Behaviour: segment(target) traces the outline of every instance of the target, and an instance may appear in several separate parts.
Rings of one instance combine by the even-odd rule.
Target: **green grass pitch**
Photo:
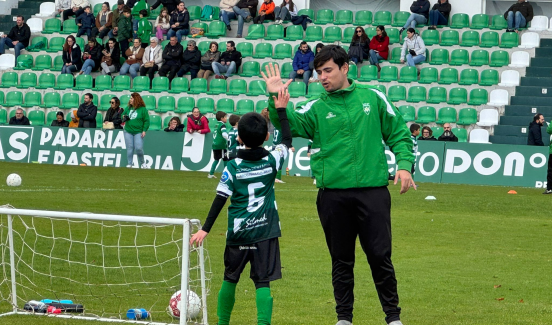
[[[542,195],[542,190],[517,188],[518,195],[506,194],[511,188],[423,183],[418,190],[399,195],[399,186],[389,186],[392,196],[393,258],[398,280],[402,320],[405,325],[424,324],[552,324],[552,238],[551,197]],[[0,205],[8,203],[18,208],[171,217],[198,218],[204,221],[210,207],[218,180],[207,179],[206,173],[22,164],[0,162]],[[272,283],[274,302],[273,324],[336,324],[331,281],[331,265],[322,230],[317,217],[315,202],[317,191],[310,178],[284,177],[285,184],[276,184],[276,192],[282,227],[281,252],[284,279]],[[357,251],[354,324],[384,324],[384,315],[376,295],[369,268],[361,248],[357,244]],[[206,242],[213,273],[208,303],[210,324],[216,324],[216,301],[223,275],[222,259],[225,242],[226,215],[222,213]],[[238,286],[232,324],[256,325],[255,290],[246,270]],[[0,317],[0,324],[24,325],[35,324],[94,324],[93,322],[21,316]],[[6,187],[4,179],[13,172],[20,174],[24,182],[20,188]],[[428,195],[436,196],[436,201],[423,200]]]

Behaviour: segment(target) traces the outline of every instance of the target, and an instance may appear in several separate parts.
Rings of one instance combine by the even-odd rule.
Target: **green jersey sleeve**
[[[308,102],[296,110],[290,109],[286,109],[286,113],[289,121],[292,136],[312,139],[316,128],[316,122],[314,112],[315,111],[311,109],[318,99],[316,99]],[[268,107],[269,115],[275,129],[280,129],[280,125],[277,111],[272,96],[278,95],[272,92],[269,96]]]

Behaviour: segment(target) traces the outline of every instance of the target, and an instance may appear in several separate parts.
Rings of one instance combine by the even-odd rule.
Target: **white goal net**
[[[206,304],[211,274],[208,255],[202,246],[192,248],[189,244],[189,237],[200,228],[199,220],[109,215],[14,209],[9,206],[0,206],[0,316],[19,314],[33,314],[57,317],[120,322],[124,321],[157,324],[208,324]],[[173,317],[179,311],[169,307],[172,297],[178,290],[184,293],[178,306],[181,318]],[[143,308],[149,313],[139,313],[137,318],[131,314]],[[57,311],[46,308],[50,306],[57,307]]]

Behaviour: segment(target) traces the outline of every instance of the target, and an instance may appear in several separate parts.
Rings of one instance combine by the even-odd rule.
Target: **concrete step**
[[[550,98],[542,97],[520,96],[513,96],[515,97],[511,97],[510,102],[511,105],[532,105],[532,107],[541,106],[547,106],[552,104],[552,100]]]
[[[522,145],[526,145],[527,143],[527,138],[525,137],[511,136],[500,136],[494,135],[489,137],[489,141],[494,144],[503,144]]]
[[[523,137],[527,138],[529,122],[527,125],[525,126],[502,125],[494,126],[494,136],[514,136]],[[543,143],[545,138],[548,139],[548,144],[550,136],[547,133],[545,127],[541,127],[541,132],[543,139]]]
[[[500,116],[500,120],[499,124],[502,125],[507,125],[524,127],[528,127],[529,123],[532,121],[535,114],[528,114],[530,115],[520,116]],[[543,113],[540,113],[544,115],[545,119],[545,120],[549,121],[552,115],[547,115]]]
[[[552,39],[541,39],[540,42],[540,47],[543,48],[552,48]]]
[[[523,86],[533,86],[552,85],[552,77],[531,77],[525,76],[527,77],[522,77],[521,80],[520,85]]]
[[[526,70],[526,76],[529,77],[548,77],[548,78],[552,77],[552,67],[527,67]]]
[[[545,116],[552,116],[552,106],[537,106],[533,107],[526,105],[507,105],[505,107],[504,116],[514,116],[521,117],[534,116],[537,112],[542,114]]]
[[[552,62],[550,59],[550,58],[552,55],[552,47],[550,53],[551,54],[541,56],[539,57],[531,58],[530,66],[533,67],[552,67]]]
[[[540,47],[535,49],[535,57],[539,57],[552,56],[552,48],[544,47]]]
[[[543,83],[541,87],[537,86],[517,86],[515,90],[515,96],[529,96],[537,98],[542,97],[552,97],[552,84],[545,84]]]

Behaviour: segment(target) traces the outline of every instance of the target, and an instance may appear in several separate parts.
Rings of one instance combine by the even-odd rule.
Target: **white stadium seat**
[[[522,34],[521,41],[521,45],[520,43],[519,48],[532,48],[539,47],[540,45],[540,37],[538,33],[534,32],[527,32]]]
[[[518,68],[528,67],[530,64],[530,55],[528,52],[522,51],[517,51],[511,54],[511,63],[507,66],[511,67]]]
[[[548,18],[545,16],[534,16],[532,20],[531,21],[531,27],[528,28],[528,30],[533,31],[544,31],[548,29]]]
[[[494,89],[493,91],[492,89],[490,96],[490,100],[487,104],[487,105],[492,106],[501,106],[508,105],[509,101],[509,95],[507,90],[501,89]]]
[[[9,69],[15,67],[15,61],[16,63],[15,56],[16,55],[10,54],[2,54],[4,55],[0,55],[0,70],[4,70]]]
[[[501,73],[501,77],[500,81],[501,81],[498,85],[502,87],[512,87],[519,86],[520,82],[520,75],[518,71],[514,70],[506,70]]]
[[[493,109],[483,109],[480,113],[479,123],[478,121],[477,124],[479,126],[491,126],[498,125],[499,119],[499,115],[497,110]]]
[[[45,2],[40,5],[40,12],[34,16],[39,17],[45,17],[43,18],[50,17],[54,17],[55,15],[56,10],[55,9],[55,3],[53,2]]]
[[[470,132],[469,137],[469,143],[489,143],[489,133],[487,130],[483,129],[474,129]]]
[[[43,29],[43,22],[41,18],[31,18],[26,21],[26,22],[29,27],[31,31],[31,33],[41,33]]]

